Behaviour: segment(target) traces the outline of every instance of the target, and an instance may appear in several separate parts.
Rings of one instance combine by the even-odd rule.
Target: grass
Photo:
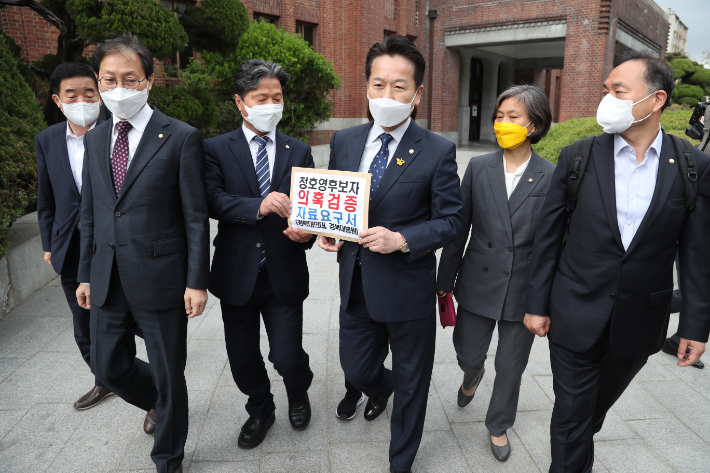
[[[576,140],[595,135],[601,135],[603,131],[596,121],[596,116],[569,120],[553,126],[545,138],[533,147],[538,154],[556,164],[560,153],[563,147],[570,145]],[[666,110],[661,116],[661,124],[666,133],[673,134],[686,139],[690,139],[684,133],[693,110]],[[700,143],[696,140],[690,140],[695,147]]]

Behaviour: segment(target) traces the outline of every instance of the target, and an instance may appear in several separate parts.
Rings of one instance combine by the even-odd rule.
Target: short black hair
[[[424,57],[414,44],[407,38],[401,35],[394,34],[388,36],[380,43],[375,43],[367,53],[365,69],[365,75],[368,82],[371,75],[374,60],[383,55],[388,55],[393,57],[398,55],[403,57],[411,62],[414,70],[413,74],[416,90],[423,84],[426,67],[426,63]],[[417,111],[416,105],[411,115],[412,119],[416,119]],[[372,119],[371,115],[368,108],[368,119]]]
[[[660,59],[650,51],[646,50],[639,51],[633,50],[627,50],[621,57],[618,62],[617,67],[622,64],[629,61],[638,61],[643,62],[646,68],[644,75],[644,80],[647,85],[647,93],[651,94],[659,90],[664,90],[667,94],[667,98],[662,108],[663,111],[670,104],[671,96],[675,86],[675,80],[672,68],[664,60]]]
[[[548,133],[551,126],[552,116],[548,98],[540,88],[532,85],[518,85],[509,87],[497,99],[493,111],[492,122],[495,122],[498,111],[503,101],[509,98],[514,98],[522,103],[528,116],[536,129],[529,137],[532,144],[536,144]]]
[[[66,62],[68,63],[63,63],[54,68],[50,76],[51,90],[53,94],[59,94],[62,80],[63,80],[75,77],[88,77],[92,78],[98,91],[98,82],[93,70],[88,64],[77,62]]]
[[[101,63],[106,55],[116,52],[133,52],[138,55],[146,78],[152,76],[154,72],[153,59],[153,53],[140,40],[137,35],[130,32],[126,32],[118,36],[106,40],[99,44],[93,56],[93,64],[94,70],[98,75]]]
[[[242,64],[235,75],[234,82],[234,92],[243,100],[247,93],[258,88],[261,82],[265,78],[273,78],[278,79],[284,92],[291,79],[290,74],[279,64],[261,59],[250,59]]]

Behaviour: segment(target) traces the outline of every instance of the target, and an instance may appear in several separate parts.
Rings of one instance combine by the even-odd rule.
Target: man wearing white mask
[[[336,132],[332,138],[329,169],[372,173],[369,207],[369,228],[359,235],[359,244],[320,236],[318,242],[325,251],[338,252],[340,293],[340,360],[345,376],[346,394],[336,410],[337,417],[346,421],[354,418],[363,394],[369,397],[364,414],[365,420],[372,421],[385,411],[390,396],[394,393],[391,418],[390,471],[410,472],[421,440],[434,358],[436,325],[436,250],[454,241],[462,228],[462,204],[453,143],[417,125],[414,120],[424,89],[425,60],[412,42],[401,35],[390,35],[370,48],[365,63],[366,90],[372,122]],[[391,346],[392,370],[386,369],[383,364]]]
[[[81,253],[78,278],[77,298],[81,306],[91,310],[91,366],[96,377],[122,399],[148,412],[143,426],[146,433],[154,433],[154,444],[151,456],[159,473],[181,472],[188,429],[188,402],[185,376],[187,327],[188,319],[202,314],[206,303],[209,272],[209,231],[207,203],[204,188],[204,152],[201,132],[166,115],[146,104],[153,79],[153,55],[131,32],[100,43],[93,57],[101,98],[114,117],[86,134],[81,217]],[[137,326],[142,332],[150,365],[136,357],[134,332]]]
[[[71,62],[58,65],[52,73],[50,80],[54,101],[68,120],[49,127],[36,135],[36,147],[38,186],[38,218],[45,260],[61,277],[61,281],[73,318],[74,337],[84,360],[90,365],[90,311],[78,305],[75,293],[78,286],[77,276],[80,250],[80,216],[84,154],[84,134],[102,122],[99,118],[100,100],[97,81],[92,68],[86,64]],[[83,410],[93,407],[113,393],[96,378],[94,387],[74,403],[74,409]]]
[[[247,449],[254,448],[262,442],[276,418],[272,389],[260,350],[260,315],[263,320],[270,346],[268,358],[282,377],[288,400],[288,418],[293,430],[304,430],[310,423],[311,407],[307,392],[313,378],[308,356],[302,345],[303,303],[309,292],[309,275],[305,252],[316,241],[312,234],[287,227],[291,210],[290,189],[292,167],[315,167],[309,145],[276,130],[284,109],[284,90],[291,77],[279,64],[254,58],[241,65],[234,79],[235,101],[243,117],[243,124],[236,130],[205,141],[207,163],[206,186],[210,217],[219,221],[209,287],[210,292],[220,299],[227,351],[234,380],[240,390],[249,397],[245,408],[249,416],[238,435],[238,447]]]
[[[696,363],[704,351],[710,329],[710,247],[706,242],[710,229],[710,156],[687,145],[687,150],[677,153],[672,140],[660,126],[661,113],[669,103],[674,86],[673,70],[661,59],[642,52],[631,51],[622,57],[621,64],[612,70],[602,87],[605,95],[598,108],[597,120],[606,133],[591,139],[591,152],[575,152],[576,145],[563,149],[538,221],[530,261],[525,324],[531,332],[543,337],[548,335],[555,401],[551,422],[551,473],[590,473],[594,462],[594,435],[601,430],[606,414],[650,357],[660,350],[667,335],[673,287],[673,263],[677,252],[682,269],[680,279],[683,295],[679,326],[678,366],[685,367]],[[575,208],[568,207],[568,176],[581,178]],[[585,155],[590,157],[585,172],[579,165]],[[693,206],[685,201],[688,196],[695,198]]]

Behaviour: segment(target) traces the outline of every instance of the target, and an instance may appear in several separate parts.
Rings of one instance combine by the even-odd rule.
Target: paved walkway
[[[247,417],[243,407],[247,400],[234,385],[227,360],[219,302],[211,296],[205,316],[189,321],[187,379],[190,402],[190,430],[185,453],[185,472],[333,472],[384,473],[388,471],[389,415],[367,423],[362,417],[362,406],[355,420],[346,423],[335,418],[334,410],[344,391],[338,351],[338,319],[337,264],[334,256],[315,248],[308,253],[312,294],[305,303],[304,342],[315,376],[309,395],[313,406],[312,423],[305,432],[293,432],[286,417],[287,403],[283,383],[270,367],[277,408],[277,420],[262,446],[248,452],[236,447],[238,431]],[[57,279],[0,320],[0,473],[53,472],[155,471],[149,456],[153,439],[142,432],[144,413],[115,397],[84,413],[74,410],[71,404],[91,386],[94,380],[74,343],[71,316]],[[517,422],[509,434],[513,452],[507,463],[498,463],[490,454],[488,436],[483,423],[492,385],[497,338],[493,340],[486,367],[488,372],[472,404],[463,410],[456,406],[456,392],[462,378],[452,345],[452,329],[439,329],[433,377],[423,440],[413,468],[416,473],[501,472],[546,472],[549,465],[549,421],[554,400],[547,339],[536,339],[523,380]],[[608,416],[604,429],[596,437],[596,460],[594,472],[710,472],[710,369],[678,368],[670,355],[656,354],[650,360]],[[481,153],[480,147],[459,150],[459,166],[462,173],[470,156]],[[262,351],[268,353],[268,341],[262,336]],[[677,316],[671,317],[671,331],[677,327]],[[144,346],[139,344],[139,355],[146,360]]]

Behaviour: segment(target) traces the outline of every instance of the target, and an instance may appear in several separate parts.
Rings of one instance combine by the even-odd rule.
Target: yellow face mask
[[[505,149],[514,149],[520,146],[525,140],[529,134],[527,128],[531,122],[524,127],[516,124],[505,122],[499,122],[494,124],[494,129],[498,144]]]

